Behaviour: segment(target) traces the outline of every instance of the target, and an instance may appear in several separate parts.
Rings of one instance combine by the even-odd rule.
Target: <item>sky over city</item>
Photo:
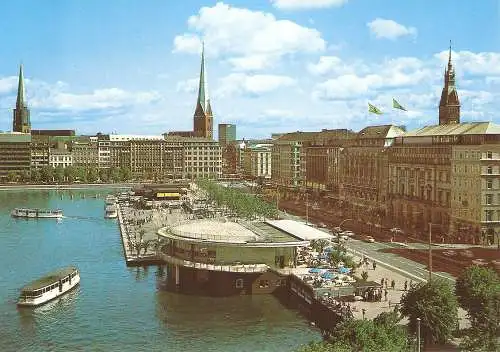
[[[438,122],[438,106],[450,40],[462,107],[462,121],[499,121],[500,99],[500,2],[496,0],[468,1],[444,0],[248,0],[220,1],[176,0],[50,0],[0,1],[0,130],[11,130],[19,64],[24,64],[27,102],[31,112],[31,121],[33,129],[76,129],[78,134],[112,133],[157,135],[172,130],[190,130],[196,101],[201,45],[205,43],[208,89],[214,114],[214,132],[220,122],[237,124],[238,138],[264,138],[275,132],[308,131],[339,128],[358,130],[366,126],[394,123],[412,129]],[[368,102],[383,110],[383,115],[368,114]],[[392,98],[396,98],[408,111],[392,110]]]

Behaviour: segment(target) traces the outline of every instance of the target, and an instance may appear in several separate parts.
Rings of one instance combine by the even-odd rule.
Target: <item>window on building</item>
[[[259,280],[259,288],[268,288],[269,286],[269,281],[267,280]]]
[[[493,180],[489,179],[486,181],[486,188],[488,189],[492,189]]]
[[[485,213],[485,220],[488,221],[493,221],[493,210],[486,210]]]
[[[235,288],[243,288],[244,281],[242,280],[244,279],[239,278],[235,280]]]
[[[487,151],[486,154],[487,159],[492,159],[492,152],[491,151]]]
[[[493,170],[492,166],[488,166],[487,169],[487,174],[493,174]]]
[[[486,194],[485,198],[486,200],[486,205],[491,205],[493,202],[493,194]]]

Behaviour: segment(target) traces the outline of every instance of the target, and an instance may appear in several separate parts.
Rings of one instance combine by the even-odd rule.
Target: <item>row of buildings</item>
[[[460,104],[450,52],[439,109],[439,124],[410,131],[395,125],[369,126],[358,132],[345,129],[287,133],[264,140],[236,141],[235,125],[219,124],[219,142],[213,140],[213,117],[205,79],[204,54],[202,58],[198,96],[193,122],[193,131],[178,131],[156,136],[136,136],[117,135],[75,136],[75,131],[31,130],[29,111],[25,103],[22,67],[19,76],[19,84],[12,133],[0,133],[0,177],[5,176],[11,171],[21,172],[47,165],[66,167],[70,165],[103,168],[121,167],[130,169],[133,175],[140,177],[157,175],[161,177],[194,179],[198,177],[217,178],[245,177],[268,179],[283,197],[305,197],[334,209],[341,209],[341,216],[362,218],[375,225],[399,226],[417,233],[431,230],[438,234],[479,242],[497,242],[500,229],[500,126],[490,122],[474,122],[460,123]]]

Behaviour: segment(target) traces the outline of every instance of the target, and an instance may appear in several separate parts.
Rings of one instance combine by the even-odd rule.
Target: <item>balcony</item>
[[[195,262],[178,258],[167,254],[162,253],[159,257],[168,263],[196,269],[214,271],[229,272],[252,273],[260,273],[265,272],[270,268],[265,264],[243,264],[239,263],[227,264],[211,264]]]

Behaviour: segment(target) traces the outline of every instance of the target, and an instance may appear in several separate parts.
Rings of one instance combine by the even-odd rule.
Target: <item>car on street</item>
[[[372,236],[366,235],[364,237],[363,235],[363,240],[364,242],[373,243],[375,242],[375,240]]]
[[[342,234],[341,235],[347,236],[350,237],[355,236],[355,233],[351,231],[344,231],[340,233]]]

